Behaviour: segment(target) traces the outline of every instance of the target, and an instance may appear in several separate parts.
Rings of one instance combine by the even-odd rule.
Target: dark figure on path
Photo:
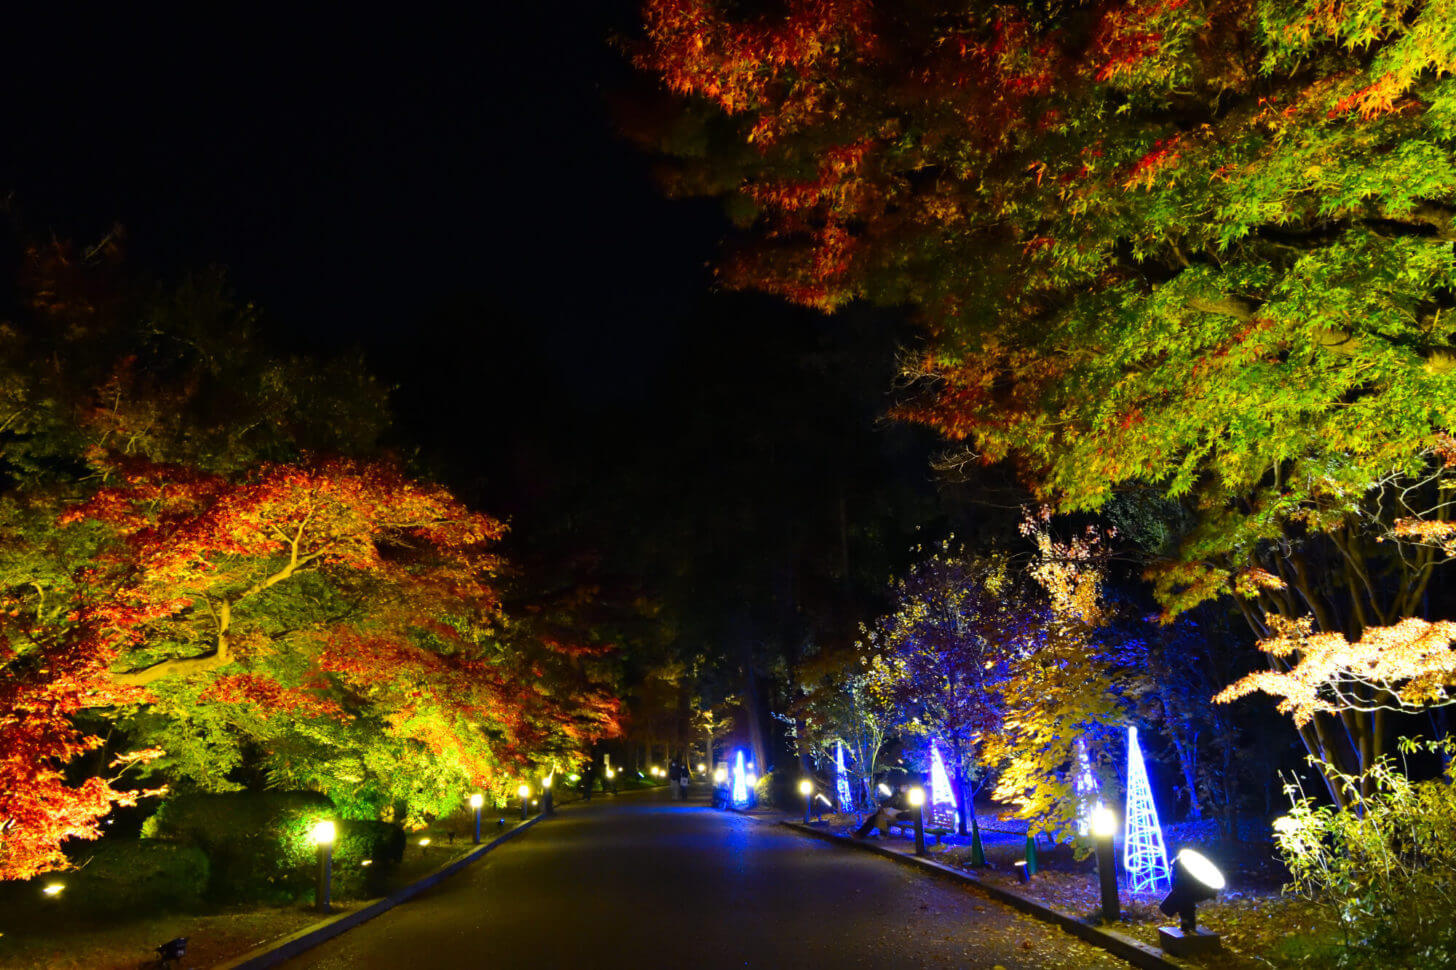
[[[680,799],[686,801],[688,797],[688,790],[691,778],[689,771],[685,764],[681,766],[678,782],[680,793]]]
[[[590,802],[592,794],[592,789],[595,778],[594,766],[589,764],[583,770],[581,777],[580,784],[585,800]]]

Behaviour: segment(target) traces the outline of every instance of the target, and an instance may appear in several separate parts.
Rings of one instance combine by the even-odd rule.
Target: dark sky
[[[604,95],[626,82],[630,72],[607,38],[632,23],[634,4],[620,2],[472,4],[470,14],[369,18],[357,7],[346,17],[244,15],[149,22],[126,11],[65,18],[11,33],[6,42],[6,140],[0,186],[14,190],[28,229],[54,227],[61,235],[92,236],[113,219],[126,225],[135,261],[162,274],[215,262],[229,267],[240,293],[266,307],[276,327],[304,346],[392,348],[421,340],[471,357],[492,353],[491,329],[528,327],[539,351],[571,386],[608,395],[628,390],[696,300],[719,229],[706,207],[668,204],[652,189],[644,160],[613,135]],[[420,330],[422,320],[463,296],[489,314],[470,334]]]
[[[513,519],[520,535],[552,529],[621,536],[622,520],[711,546],[693,503],[723,511],[717,527],[732,533],[750,522],[771,546],[779,533],[812,531],[838,549],[843,494],[868,536],[893,509],[878,497],[897,477],[918,494],[928,485],[927,446],[876,431],[896,342],[891,331],[861,314],[846,345],[837,322],[763,298],[712,293],[709,266],[726,231],[715,202],[666,201],[651,182],[650,161],[615,133],[608,101],[643,83],[609,41],[635,24],[635,2],[575,0],[565,3],[475,4],[466,13],[432,16],[396,4],[390,16],[283,14],[148,20],[126,7],[21,24],[0,42],[5,85],[0,191],[12,191],[24,232],[87,241],[120,222],[134,266],[168,279],[214,263],[227,267],[239,296],[263,307],[268,337],[281,349],[326,353],[364,349],[371,367],[396,386],[397,443],[487,510]]]

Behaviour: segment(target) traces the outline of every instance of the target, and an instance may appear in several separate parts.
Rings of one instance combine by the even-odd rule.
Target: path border
[[[383,913],[421,893],[473,863],[490,851],[530,828],[546,816],[538,814],[456,860],[388,896],[360,909],[328,918],[296,932],[278,941],[265,944],[241,955],[214,965],[210,970],[262,970],[273,967],[337,936]]]
[[[971,874],[932,860],[903,853],[875,843],[857,840],[805,825],[800,822],[784,819],[779,824],[797,832],[836,844],[871,852],[956,882],[1040,920],[1051,924],[1144,970],[1187,970],[1188,965],[1170,960],[1161,950],[1122,934],[1087,923],[1070,914],[1024,895],[986,882]]]

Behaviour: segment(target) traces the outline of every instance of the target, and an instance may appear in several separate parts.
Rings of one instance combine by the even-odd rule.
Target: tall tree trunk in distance
[[[743,687],[743,704],[749,739],[756,771],[760,776],[770,770],[766,758],[766,747],[760,715],[760,691],[757,673],[753,663],[750,645],[745,638],[742,645],[743,663],[742,669]]]
[[[950,744],[954,765],[953,773],[957,796],[957,835],[968,836],[970,815],[974,809],[969,792],[963,764],[960,740],[952,738]]]

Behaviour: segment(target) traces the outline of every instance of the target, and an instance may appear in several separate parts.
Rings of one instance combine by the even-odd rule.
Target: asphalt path
[[[655,791],[570,805],[437,887],[283,965],[291,970],[313,968],[401,970],[407,968],[590,970],[601,968],[708,970],[715,968],[1070,968],[1127,967],[1126,962],[963,888],[915,872],[880,857],[828,844],[758,820],[710,809],[704,801],[673,802]]]

